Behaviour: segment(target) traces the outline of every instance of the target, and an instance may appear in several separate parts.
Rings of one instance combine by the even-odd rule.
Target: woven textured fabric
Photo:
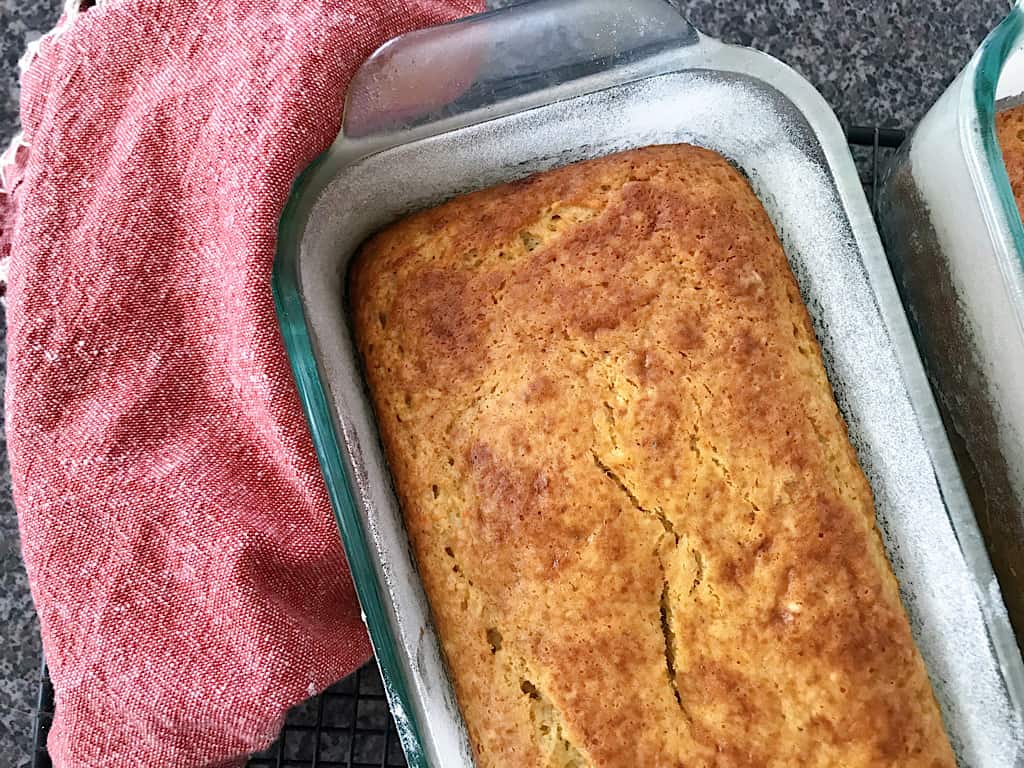
[[[48,745],[57,768],[233,765],[274,738],[287,708],[353,670],[371,652],[275,318],[270,286],[277,222],[294,176],[330,143],[339,128],[344,89],[357,66],[379,43],[403,31],[477,10],[474,0],[246,0],[115,1],[65,17],[60,33],[44,37],[23,77],[23,143],[6,157],[0,201],[0,256],[9,258],[7,423],[14,492],[26,561],[56,692],[56,716]]]

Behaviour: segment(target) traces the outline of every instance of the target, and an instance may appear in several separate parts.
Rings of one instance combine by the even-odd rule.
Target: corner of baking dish
[[[1008,292],[1015,299],[1011,304],[1017,313],[1017,326],[1020,336],[1024,339],[1024,230],[1014,194],[1007,174],[995,128],[995,120],[998,104],[1019,104],[1024,96],[1024,0],[1017,0],[1006,17],[985,39],[966,68],[959,95],[958,132],[973,187],[977,195]]]
[[[918,341],[940,393],[952,368],[961,375],[975,364],[1000,375],[999,384],[1019,382],[1019,359],[1014,354],[1024,343],[1024,231],[995,131],[995,117],[998,109],[1024,100],[1024,0],[1016,0],[1005,19],[985,39],[960,74],[932,106],[887,165],[878,194],[879,223],[884,231],[892,273],[903,292],[905,308],[914,320]],[[966,502],[948,505],[962,554],[970,564],[981,604],[989,617],[990,641],[998,659],[1014,712],[1024,716],[1024,664],[974,511]],[[947,345],[958,333],[950,330],[959,322],[971,323],[970,343]],[[942,274],[949,274],[950,265],[955,266],[956,291],[934,291]],[[1013,765],[1018,765],[1024,753],[1024,742],[1019,742]],[[928,415],[944,433],[938,413]],[[943,464],[954,462],[944,449]],[[946,407],[956,399],[946,392]]]

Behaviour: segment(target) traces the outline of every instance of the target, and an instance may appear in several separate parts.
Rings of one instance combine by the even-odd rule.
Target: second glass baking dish
[[[911,134],[883,177],[878,200],[879,220],[891,264],[930,375],[958,444],[975,509],[1019,637],[1024,633],[1024,231],[995,131],[995,114],[1024,100],[1024,11],[1019,2],[982,44],[961,73]]]

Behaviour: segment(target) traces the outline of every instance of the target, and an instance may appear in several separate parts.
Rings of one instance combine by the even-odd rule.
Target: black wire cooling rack
[[[393,768],[407,766],[386,701],[381,680],[375,663],[371,662],[349,677],[290,711],[280,737],[269,749],[250,757],[247,768]],[[887,156],[902,143],[905,133],[900,129],[852,126],[845,130],[868,200],[874,210],[880,171]],[[44,664],[41,670],[35,727],[33,768],[53,768],[46,747],[46,739],[53,719],[54,693]]]

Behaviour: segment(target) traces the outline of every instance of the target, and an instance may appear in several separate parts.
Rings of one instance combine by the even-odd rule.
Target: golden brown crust
[[[1024,207],[1022,203],[1024,199],[1024,105],[995,114],[995,119],[997,138],[1002,154],[1007,173],[1018,208],[1024,218]]]
[[[400,502],[480,767],[873,766],[954,766],[954,761],[877,532],[871,495],[835,406],[806,310],[772,225],[744,179],[715,152],[683,145],[646,148],[586,162],[467,196],[407,218],[368,241],[354,267],[351,287],[357,335]]]

